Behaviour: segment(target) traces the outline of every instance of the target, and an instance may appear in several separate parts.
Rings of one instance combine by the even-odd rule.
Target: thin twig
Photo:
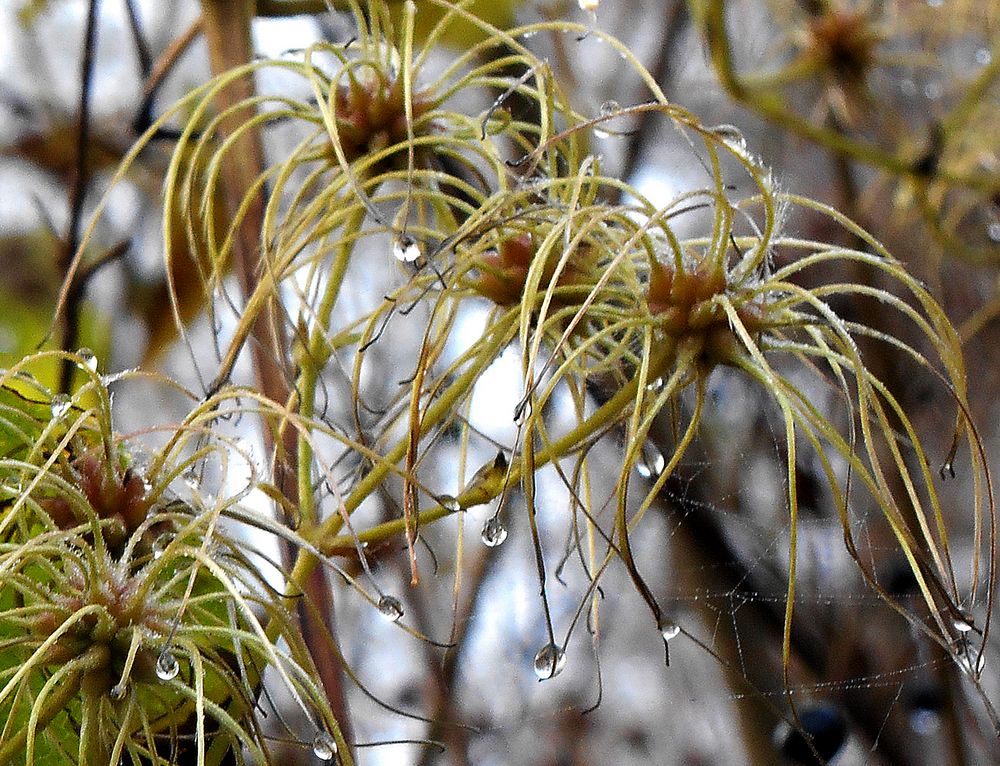
[[[67,271],[79,244],[83,209],[89,179],[88,170],[90,135],[90,104],[93,80],[94,56],[97,43],[97,21],[99,0],[90,0],[87,13],[80,67],[80,86],[78,104],[78,124],[75,169],[69,192],[69,221],[59,264],[63,272]],[[66,350],[74,350],[79,340],[79,299],[65,311],[61,347]],[[59,391],[69,393],[73,372],[77,368],[72,360],[64,359],[60,369]]]

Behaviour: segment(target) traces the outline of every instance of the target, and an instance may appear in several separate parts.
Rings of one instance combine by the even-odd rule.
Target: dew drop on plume
[[[680,626],[672,620],[668,619],[665,619],[661,621],[659,628],[664,641],[669,641],[679,635],[680,631]]]
[[[533,663],[533,668],[536,675],[540,680],[545,680],[550,679],[561,673],[564,668],[566,663],[565,652],[559,647],[554,644],[548,644],[536,653]]]
[[[499,518],[493,516],[486,521],[482,530],[481,537],[483,544],[489,547],[496,547],[501,545],[506,540],[508,533],[505,527]]]
[[[955,630],[961,633],[965,633],[969,632],[974,628],[970,620],[964,617],[958,617],[952,620],[952,625]]]
[[[69,410],[71,406],[71,399],[66,393],[56,393],[51,400],[51,409],[52,417],[58,419],[65,415]]]
[[[94,352],[88,348],[81,348],[77,351],[77,355],[80,359],[80,363],[87,369],[94,372],[97,368],[97,358]]]
[[[644,447],[641,455],[635,466],[637,471],[642,478],[647,479],[657,478],[664,470],[666,462],[664,456],[657,449],[650,447]]]
[[[973,645],[963,633],[963,637],[955,643],[955,656],[956,660],[962,669],[977,677],[982,674],[986,664],[986,657],[984,652],[979,648]]]
[[[179,672],[179,663],[169,649],[163,649],[157,658],[155,671],[158,678],[164,681],[175,679]]]
[[[165,533],[155,538],[151,546],[152,555],[154,559],[160,559],[171,540],[171,536]]]
[[[461,510],[461,505],[456,497],[449,495],[441,495],[438,499],[441,506],[445,509],[451,512],[456,512]]]
[[[603,117],[607,117],[619,111],[621,108],[620,104],[614,100],[608,100],[603,103],[600,108],[600,115]]]
[[[336,742],[332,736],[326,731],[319,731],[315,736],[312,743],[312,747],[314,755],[321,760],[327,762],[333,760],[338,750]]]
[[[746,152],[747,144],[745,137],[740,129],[733,125],[727,124],[720,124],[709,129],[732,149],[742,154]]]
[[[378,605],[378,609],[381,615],[391,622],[397,622],[403,615],[403,609],[399,600],[392,596],[388,595],[383,595],[379,600]]]
[[[421,257],[422,252],[417,242],[408,236],[403,236],[395,241],[393,247],[393,252],[394,256],[398,261],[406,263],[413,263]]]

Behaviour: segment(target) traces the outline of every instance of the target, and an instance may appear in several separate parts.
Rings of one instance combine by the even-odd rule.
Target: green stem
[[[82,685],[82,718],[80,726],[80,766],[101,766],[108,763],[110,758],[109,744],[102,738],[101,729],[101,704],[103,695],[97,690],[97,685],[84,678]]]
[[[575,451],[592,437],[618,420],[638,394],[639,376],[635,376],[585,421],[537,453],[535,460],[536,469]],[[452,384],[426,411],[420,429],[425,432],[450,414],[452,409],[498,352],[509,340],[508,332],[496,332],[492,343],[483,350],[478,362]],[[392,465],[402,459],[408,442],[404,438],[359,483],[355,490],[345,501],[348,512],[354,510],[382,481]],[[317,529],[312,541],[322,550],[353,544],[354,537],[336,537],[342,523],[341,517],[331,517]],[[363,541],[379,541],[405,532],[405,520],[395,519],[360,533],[356,536]],[[503,485],[487,490],[474,485],[457,498],[462,507],[488,503],[503,491]],[[318,562],[314,555],[303,551],[298,557],[290,579],[292,583],[303,583]],[[650,375],[655,378],[664,371],[674,356],[673,345],[655,352],[650,364]],[[440,506],[419,513],[419,524],[430,523],[452,512]],[[513,484],[521,479],[522,467],[516,462],[512,462],[508,481]]]
[[[296,386],[299,398],[299,412],[306,423],[315,415],[315,397],[318,380],[322,368],[334,349],[330,348],[325,332],[342,287],[356,237],[342,237],[336,252],[323,297],[318,307],[315,324],[306,351],[298,361],[300,373]],[[315,500],[312,489],[312,470],[313,450],[307,434],[301,432],[298,438],[298,495],[300,518],[305,529],[310,529],[315,521]],[[365,218],[365,209],[360,207],[344,225],[344,232],[352,233],[359,230]]]

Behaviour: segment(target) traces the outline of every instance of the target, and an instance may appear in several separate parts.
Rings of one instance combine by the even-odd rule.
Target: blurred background
[[[781,651],[789,546],[781,420],[762,392],[720,370],[710,379],[710,406],[700,438],[634,541],[640,569],[681,630],[664,664],[662,641],[622,567],[610,567],[600,581],[600,624],[588,617],[587,575],[572,543],[576,531],[565,490],[550,468],[540,478],[542,538],[554,543],[545,551],[548,593],[556,639],[566,644],[566,669],[540,684],[532,660],[548,639],[538,597],[539,581],[526,520],[512,509],[504,517],[510,535],[501,547],[482,546],[479,531],[493,509],[480,506],[425,529],[421,587],[410,588],[405,544],[371,553],[374,572],[424,635],[456,645],[447,651],[407,636],[339,583],[331,581],[338,643],[357,683],[346,682],[351,731],[360,763],[574,766],[614,764],[984,764],[1000,762],[1000,746],[972,681],[866,587],[844,548],[842,529],[817,465],[798,465],[801,505],[796,613],[785,687]],[[926,283],[961,333],[967,356],[973,414],[998,472],[1000,336],[1000,4],[994,0],[719,0],[602,0],[595,23],[625,43],[671,98],[711,125],[736,125],[783,189],[829,203],[861,224]],[[122,183],[108,189],[117,165],[138,135],[173,101],[211,76],[196,3],[143,0],[0,0],[0,364],[10,364],[45,340],[63,280],[98,199],[110,195],[91,242],[96,255],[66,300],[80,318],[68,347],[94,348],[104,370],[155,369],[198,390],[190,349],[212,348],[232,327],[213,325],[193,308],[187,343],[178,342],[167,297],[160,229],[161,184],[172,146],[169,130],[147,147]],[[622,118],[611,135],[595,134],[591,150],[657,204],[708,180],[670,124],[651,118]],[[599,37],[538,33],[525,43],[549,61],[579,112],[596,116],[609,101],[625,106],[650,98],[640,80]],[[479,466],[512,440],[521,362],[510,348],[479,384],[467,416],[481,436],[468,461]],[[944,461],[950,441],[951,403],[936,381],[877,359],[872,364],[927,436],[932,462]],[[278,56],[321,39],[345,41],[352,35],[350,18],[327,14],[256,20],[254,44],[259,56]],[[856,529],[881,587],[919,612],[918,592],[909,567],[878,520],[861,518]],[[187,401],[137,385],[116,391],[118,429],[133,432],[183,419]],[[391,343],[379,343],[368,356],[363,397],[388,402],[402,377],[394,350],[418,344],[423,325],[393,323]],[[478,3],[506,25],[558,18],[593,23],[576,1]],[[959,472],[944,488],[954,549],[970,560],[974,545],[967,476]],[[402,277],[371,260],[353,259],[357,304],[337,307],[345,317],[358,314]],[[592,451],[595,497],[610,495],[621,447],[612,436]],[[827,221],[797,213],[783,223],[787,234],[859,245]],[[350,380],[332,373],[326,384],[327,418],[335,424],[349,418]],[[446,487],[458,447],[444,438],[427,461]],[[983,654],[982,691],[1000,701],[993,640]],[[459,355],[463,333],[476,338],[486,315],[468,308],[450,356]],[[362,506],[357,524],[389,514],[389,501]],[[249,420],[232,426],[251,449],[262,449]],[[313,763],[309,749],[289,745],[285,763]],[[789,705],[789,693],[817,752],[806,746]],[[879,310],[865,303],[837,308],[844,317]],[[277,134],[266,149],[278,155],[294,138]],[[644,461],[655,474],[659,451],[652,439]],[[979,662],[976,629],[970,633],[969,662]],[[282,81],[260,78],[259,89],[281,92]],[[986,623],[985,606],[970,614],[973,629]]]

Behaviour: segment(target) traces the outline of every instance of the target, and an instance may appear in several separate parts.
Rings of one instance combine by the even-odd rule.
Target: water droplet
[[[525,32],[521,35],[522,39],[531,39],[537,35],[537,30],[533,30]]]
[[[603,103],[600,108],[600,115],[603,117],[607,117],[621,110],[620,104],[614,100],[608,100]]]
[[[659,392],[664,387],[664,381],[662,377],[658,377],[646,385],[646,391],[653,393]]]
[[[989,65],[992,61],[992,54],[990,50],[984,47],[977,49],[974,55],[975,61],[978,65],[985,66]]]
[[[383,595],[379,600],[378,605],[378,609],[381,615],[391,622],[397,622],[403,615],[403,608],[399,600],[392,596],[388,595]]]
[[[643,447],[640,458],[635,465],[637,473],[644,479],[653,479],[659,476],[665,468],[665,458],[658,450],[652,447]]]
[[[153,559],[159,559],[163,554],[165,550],[171,541],[171,536],[165,533],[155,538],[151,546]]]
[[[660,624],[659,627],[663,641],[669,641],[671,640],[680,634],[680,625],[669,619],[663,619]]]
[[[996,242],[1000,242],[1000,222],[994,222],[989,224],[987,231],[989,237],[992,241]]]
[[[917,87],[915,81],[910,78],[903,78],[900,82],[899,88],[904,95],[911,96],[915,95],[917,91]]]
[[[561,672],[564,668],[566,663],[565,652],[559,647],[554,644],[548,644],[541,649],[536,654],[533,661],[533,668],[536,675],[540,680],[545,680],[553,678]]]
[[[201,472],[196,465],[192,464],[185,469],[181,475],[182,480],[192,492],[197,493],[201,490]]]
[[[964,636],[955,642],[955,658],[959,665],[966,671],[977,677],[981,675],[986,665],[986,658],[984,653],[977,647],[973,646],[971,642]]]
[[[315,736],[312,743],[312,748],[315,756],[323,761],[331,761],[338,752],[336,741],[327,731],[319,731]]]
[[[71,406],[71,399],[66,393],[56,393],[51,400],[51,409],[52,417],[56,419],[60,418],[68,412]]]
[[[117,683],[109,689],[109,693],[112,698],[116,700],[120,700],[124,698],[126,693],[126,685],[123,683]]]
[[[393,247],[393,253],[395,258],[399,261],[406,263],[413,263],[423,255],[420,247],[417,242],[408,236],[404,235],[395,241]]]
[[[747,149],[747,143],[745,137],[740,129],[733,125],[727,124],[721,124],[710,128],[710,131],[720,138],[724,143],[739,154],[745,154]]]
[[[523,426],[526,421],[531,410],[531,403],[529,399],[518,404],[515,408],[513,414],[513,422],[518,426]]]
[[[481,537],[483,544],[489,547],[496,547],[501,545],[506,539],[508,534],[507,530],[498,517],[494,516],[485,522],[482,530]]]
[[[77,351],[77,355],[80,359],[80,363],[87,369],[94,372],[97,368],[97,358],[94,352],[88,348],[81,348]]]
[[[156,662],[155,672],[158,678],[164,681],[168,681],[173,679],[179,674],[179,663],[168,648],[164,648],[159,655]]]
[[[933,7],[939,7],[943,4],[944,0],[926,0],[928,6]]]
[[[451,512],[456,512],[461,510],[461,504],[456,497],[449,495],[442,495],[437,499],[442,507]]]
[[[932,100],[936,100],[942,96],[943,92],[943,84],[937,81],[931,81],[926,84],[924,88],[924,94],[927,99]]]
[[[972,620],[969,618],[962,617],[953,619],[952,625],[955,630],[961,633],[966,633],[973,630]]]

